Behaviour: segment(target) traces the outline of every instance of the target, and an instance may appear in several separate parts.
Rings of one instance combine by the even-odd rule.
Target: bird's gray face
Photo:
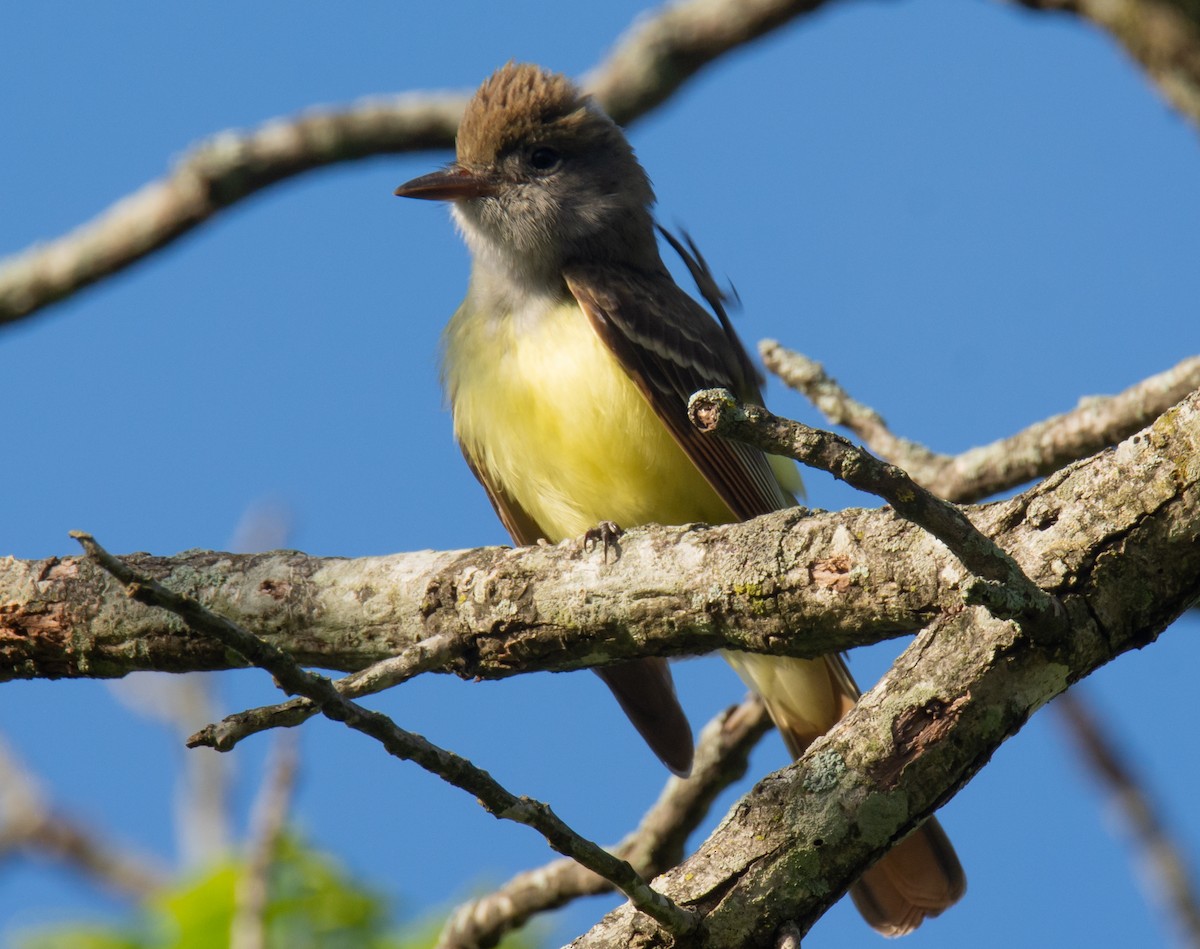
[[[552,138],[516,145],[485,166],[465,169],[483,185],[477,194],[455,202],[454,214],[474,252],[501,262],[514,275],[558,274],[564,264],[574,260],[618,260],[630,251],[631,240],[641,246],[641,232],[652,234],[648,208],[654,199],[647,178],[623,139],[618,142],[621,148],[597,147],[606,143],[578,143]]]

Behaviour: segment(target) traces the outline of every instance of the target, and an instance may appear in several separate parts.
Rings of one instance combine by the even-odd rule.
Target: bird
[[[593,536],[597,526],[737,522],[793,505],[799,480],[793,466],[747,445],[698,432],[687,419],[687,398],[698,389],[725,387],[743,400],[761,404],[760,375],[722,309],[718,320],[674,281],[658,250],[652,185],[622,129],[568,77],[533,64],[509,62],[483,81],[460,119],[453,162],[396,188],[396,196],[447,202],[473,259],[466,296],[442,333],[441,375],[458,445],[506,529],[519,546]],[[890,850],[850,888],[853,901],[868,924],[887,936],[907,933],[959,900],[966,879],[954,849],[934,817]],[[726,651],[724,656],[750,688],[761,696],[790,753],[796,758],[852,708],[860,693],[841,655],[802,659]],[[596,669],[654,753],[674,773],[686,776],[692,764],[693,740],[665,659],[647,658]]]

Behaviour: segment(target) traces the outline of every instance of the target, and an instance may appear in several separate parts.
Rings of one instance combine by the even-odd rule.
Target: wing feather
[[[492,505],[503,525],[517,544],[523,546],[535,544],[546,537],[545,533],[517,501],[491,473],[487,467],[473,458],[461,441],[459,447],[470,469],[485,490]]]
[[[673,437],[739,520],[754,517],[795,503],[780,487],[764,454],[751,446],[698,432],[687,418],[687,400],[697,389],[726,387],[745,400],[761,402],[751,362],[735,336],[730,338],[714,318],[672,281],[660,274],[648,275],[614,267],[580,265],[564,270],[567,285],[599,336],[637,386]]]

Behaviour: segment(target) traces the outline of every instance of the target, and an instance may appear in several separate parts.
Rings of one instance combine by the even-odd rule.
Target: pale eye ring
[[[556,169],[562,163],[562,155],[555,149],[548,146],[537,146],[529,153],[528,160],[531,167],[540,172],[547,173]]]

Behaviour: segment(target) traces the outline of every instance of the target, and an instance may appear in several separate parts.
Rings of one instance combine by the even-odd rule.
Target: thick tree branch
[[[705,65],[824,5],[829,0],[688,0],[664,4],[652,16],[639,18],[621,38],[604,62],[586,76],[585,86],[618,124],[627,124],[658,107]]]
[[[951,456],[932,452],[928,448],[893,434],[877,411],[853,399],[817,362],[772,340],[761,341],[758,348],[768,369],[810,400],[831,424],[848,428],[874,453],[905,470],[916,481],[941,498],[961,503],[975,501],[1043,476],[1109,446],[1135,433],[1200,385],[1200,355],[1192,357],[1113,396],[1093,397],[1082,400],[1076,409],[1041,421],[1010,437]]]
[[[411,554],[354,561],[308,558],[292,551],[248,556],[192,552],[175,558],[130,557],[138,569],[253,628],[306,664],[354,671],[442,634],[459,642],[441,669],[467,677],[497,678],[532,670],[564,671],[644,655],[698,654],[722,647],[809,657],[917,630],[942,613],[958,608],[967,575],[938,542],[887,510],[815,514],[796,508],[743,524],[720,527],[647,528],[624,535],[619,559],[608,563],[574,545]],[[136,669],[185,670],[235,667],[240,661],[217,644],[184,633],[181,624],[140,610],[110,594],[103,574],[81,560],[9,561],[0,564],[0,677],[121,676]],[[1033,583],[1059,598],[1080,582],[1079,571],[1104,551],[1119,550],[1120,539],[1145,516],[1162,530],[1192,528],[1161,521],[1162,512],[1143,510],[1148,490],[1174,490],[1166,474],[1195,464],[1195,447],[1184,426],[1171,427],[1196,401],[1193,395],[1148,431],[1165,433],[1171,459],[1131,480],[1125,466],[1159,454],[1146,433],[1059,474],[1012,500],[971,511],[975,526],[1010,554]],[[1000,527],[1028,522],[1045,526],[1012,541]],[[1160,576],[1150,570],[1138,595],[1156,596]],[[1105,498],[1106,519],[1095,518],[1095,497]],[[1076,525],[1072,534],[1051,529],[1062,522]],[[1183,565],[1163,560],[1168,573]]]
[[[814,743],[798,763],[761,781],[693,857],[655,881],[661,890],[704,914],[706,948],[770,946],[783,923],[794,922],[803,934],[866,865],[953,795],[1040,706],[1114,656],[1149,643],[1200,594],[1200,431],[1200,395],[1195,395],[1110,453],[1115,475],[1135,487],[1120,498],[1106,495],[1105,516],[1128,501],[1141,510],[1104,551],[1083,551],[1074,539],[1101,519],[1092,504],[1091,461],[1056,474],[1050,494],[1062,488],[1081,501],[1073,508],[1045,508],[1039,491],[988,509],[999,541],[1016,550],[1036,536],[1049,534],[1060,555],[1049,559],[1047,570],[1075,573],[1064,599],[1072,635],[1047,643],[1024,635],[1016,625],[974,608],[940,618],[910,646],[889,672],[830,733]],[[669,939],[622,906],[574,943],[574,947],[668,946]],[[1166,587],[1147,595],[1141,584],[1182,557],[1184,567]],[[1150,525],[1163,515],[1175,526],[1163,532]]]
[[[970,777],[1034,709],[1103,662],[1151,640],[1200,596],[1200,393],[1193,393],[1148,428],[1106,452],[1062,470],[1016,498],[971,511],[974,526],[1013,557],[1027,577],[1063,603],[1071,634],[1054,640],[1032,640],[1013,625],[962,607],[956,590],[970,578],[935,540],[887,510],[814,516],[797,510],[726,528],[651,529],[626,535],[615,563],[568,546],[419,555],[356,562],[312,561],[293,553],[241,558],[210,554],[138,562],[294,649],[303,662],[360,664],[385,641],[390,652],[439,632],[462,637],[466,646],[449,671],[502,676],[527,668],[570,668],[635,655],[701,651],[717,644],[810,656],[856,640],[842,630],[864,624],[879,632],[904,619],[930,626],[880,687],[791,772],[765,782],[696,862],[663,879],[668,892],[704,912],[710,946],[760,944],[787,917],[807,925],[865,865]],[[165,640],[195,663],[236,665],[221,649],[203,649],[174,624],[150,621],[115,604],[99,577],[77,562],[9,563],[0,574],[0,643],[9,675],[113,674],[162,659]],[[752,923],[733,909],[770,890],[770,910]],[[761,835],[767,825],[796,832],[791,842]],[[819,632],[799,642],[786,631],[810,626]],[[320,699],[345,702],[326,682]],[[662,940],[653,927],[645,932],[651,946]],[[320,643],[328,633],[341,635],[331,647]]]
[[[226,131],[194,148],[164,177],[127,196],[75,231],[0,261],[0,325],[21,319],[121,270],[173,242],[223,210],[269,186],[308,171],[371,156],[451,147],[467,95],[416,94],[362,101],[350,107],[314,109],[294,118],[271,120],[250,133]],[[668,4],[633,26],[586,82],[589,89],[617,121],[627,124],[659,104],[710,61],[824,4],[828,0],[690,0]]]
[[[539,832],[552,848],[605,877],[636,906],[674,936],[693,932],[698,922],[694,913],[680,908],[648,886],[626,861],[620,860],[571,829],[545,803],[512,794],[487,773],[460,756],[439,747],[416,734],[401,729],[385,715],[367,709],[342,696],[325,677],[304,670],[284,650],[253,635],[238,624],[205,608],[194,598],[178,594],[108,553],[89,534],[72,532],[89,556],[124,586],[126,595],[137,602],[174,613],[195,634],[212,638],[271,675],[284,692],[306,696],[318,706],[322,714],[378,741],[390,755],[416,764],[475,797],[478,803],[495,817],[521,823]]]
[[[942,621],[915,641],[884,679],[833,730],[813,744],[799,762],[760,781],[692,857],[657,879],[656,886],[703,914],[708,949],[773,947],[777,930],[786,922],[795,923],[803,935],[865,867],[939,806],[980,767],[1004,738],[1016,731],[1033,710],[1067,685],[1068,669],[1034,650],[1011,622],[997,620],[978,607]],[[574,949],[627,946],[666,947],[671,942],[621,907],[607,915],[595,928],[571,944]]]
[[[948,560],[941,546],[886,511],[855,511],[817,515],[795,508],[749,524],[712,528],[693,526],[631,530],[621,538],[621,556],[606,563],[599,552],[583,552],[576,544],[418,553],[354,560],[315,558],[289,551],[249,555],[189,552],[169,559],[134,554],[128,563],[283,646],[303,664],[350,671],[405,653],[413,645],[444,633],[460,643],[442,669],[466,677],[500,678],[531,670],[563,671],[650,653],[665,655],[698,654],[725,647],[812,655],[912,632],[961,599],[939,576]],[[84,559],[0,560],[0,678],[115,677],[143,668],[175,672],[236,667],[241,661],[211,641],[186,635],[181,623],[112,596],[104,574]],[[791,629],[805,628],[804,642],[792,642]]]

